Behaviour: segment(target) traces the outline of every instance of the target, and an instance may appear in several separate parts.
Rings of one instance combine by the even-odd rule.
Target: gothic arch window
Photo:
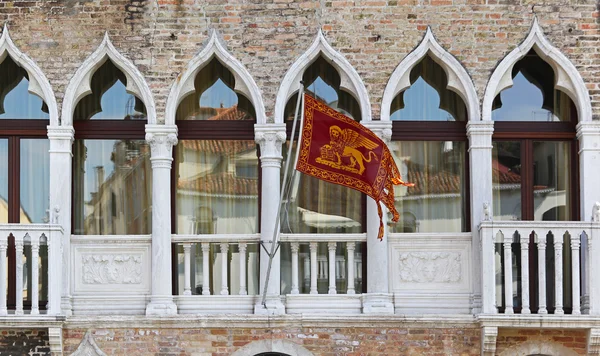
[[[39,97],[29,92],[30,84],[33,79],[20,63],[14,60],[12,56],[6,53],[0,64],[0,223],[18,223],[23,224],[48,223],[49,197],[49,143],[46,127],[50,124],[47,104]],[[20,260],[16,254],[14,238],[10,235],[8,249],[8,309],[14,309],[16,304],[15,294],[16,284],[16,261]],[[25,244],[23,252],[26,258],[25,271],[26,282],[24,286],[25,291],[31,290],[31,245]],[[42,288],[39,297],[43,306],[47,297],[47,284],[46,273],[40,273]],[[42,257],[42,271],[47,271],[47,247],[42,245],[39,252]],[[31,308],[31,293],[24,293],[24,309]]]
[[[176,111],[175,122],[178,128],[179,144],[174,148],[173,183],[172,195],[174,200],[173,233],[183,235],[255,234],[259,232],[260,174],[257,145],[254,141],[254,125],[256,121],[256,110],[250,99],[244,94],[235,90],[238,77],[216,56],[212,56],[197,72],[193,81],[194,89],[181,99]],[[210,252],[212,271],[209,282],[212,291],[220,289],[220,259],[229,258],[214,244]],[[203,256],[200,244],[197,244],[192,263],[193,268],[198,270],[198,276],[192,272],[192,294],[202,294],[202,288],[208,283],[200,283]],[[257,246],[251,244],[247,249],[249,269],[257,267]],[[179,276],[175,282],[175,293],[183,294],[183,263],[178,263]],[[238,294],[237,281],[231,281],[230,289],[232,294]],[[249,282],[248,294],[259,293],[254,288],[258,283]],[[183,247],[178,247],[178,258],[173,260],[183,262]],[[238,245],[231,245],[230,254],[238,253]]]
[[[75,135],[73,150],[73,233],[81,235],[140,234],[149,234],[151,230],[152,185],[151,180],[150,149],[144,140],[147,121],[146,106],[139,97],[129,91],[132,78],[128,76],[109,58],[105,57],[90,75],[88,93],[75,103],[72,116]]]
[[[395,187],[396,208],[400,211],[412,211],[416,220],[404,219],[390,225],[390,232],[414,232],[417,224],[420,232],[463,232],[469,230],[468,195],[468,164],[466,126],[468,115],[467,107],[460,95],[448,88],[448,75],[444,68],[428,53],[409,72],[409,85],[395,96],[391,102],[389,118],[392,122],[392,141],[389,146],[395,156],[396,163],[405,180],[415,183],[414,187]]]

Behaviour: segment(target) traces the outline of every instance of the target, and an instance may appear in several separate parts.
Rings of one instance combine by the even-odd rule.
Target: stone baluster
[[[16,266],[16,304],[15,315],[24,315],[23,308],[23,259],[24,237],[22,234],[14,234],[15,238],[15,248],[16,252],[15,256]]]
[[[299,243],[295,242],[293,242],[292,244],[291,242],[292,262],[291,260],[292,266],[292,279],[291,294],[299,294],[298,277],[298,261]]]
[[[564,314],[563,303],[563,244],[564,232],[560,234],[558,233],[554,235],[554,247],[555,283],[555,309],[554,314],[559,315]]]
[[[511,232],[507,232],[504,236],[503,244],[504,256],[504,272],[505,294],[505,314],[514,314],[513,303],[513,286],[512,279],[513,281],[512,268],[512,254],[511,245],[513,240],[513,236]]]
[[[520,236],[521,256],[521,281],[522,307],[521,314],[531,314],[530,306],[529,275],[529,234],[525,231],[519,231]]]
[[[221,261],[221,288],[220,295],[229,295],[228,284],[228,259],[229,243],[220,243]]]
[[[202,291],[202,295],[210,295],[210,284],[209,265],[209,261],[210,243],[205,242],[201,244],[202,251],[203,257],[203,272]]]
[[[7,315],[7,291],[6,278],[4,278],[7,272],[6,270],[7,260],[7,245],[8,245],[6,236],[2,236],[0,239],[0,276],[3,276],[0,279],[0,316],[4,316]]]
[[[318,270],[317,254],[318,242],[310,242],[309,249],[310,247],[310,265],[311,269],[310,280],[310,294],[318,294],[317,285],[317,276]]]
[[[337,294],[336,287],[336,252],[337,242],[328,242],[328,249],[329,255],[328,253],[329,269],[329,287],[328,294]]]
[[[579,234],[572,234],[570,237],[571,254],[572,264],[572,315],[581,315],[580,290],[580,247],[581,243]]]
[[[184,290],[183,295],[191,295],[191,271],[190,273],[191,265],[191,253],[192,243],[183,243],[184,257]]]
[[[355,294],[355,264],[354,257],[356,242],[347,242],[346,247],[347,245],[347,257],[348,255],[347,262],[347,294],[351,295]]]
[[[538,314],[547,314],[546,285],[546,233],[543,229],[537,236],[538,258],[538,289],[539,305]]]
[[[36,234],[31,237],[31,277],[32,281],[31,282],[31,310],[30,315],[38,315],[39,313],[39,261],[40,236]]]
[[[246,278],[247,278],[246,274],[246,265],[247,245],[244,241],[238,244],[239,256],[239,276],[240,280],[239,283],[240,287],[239,291],[239,295],[247,295]]]

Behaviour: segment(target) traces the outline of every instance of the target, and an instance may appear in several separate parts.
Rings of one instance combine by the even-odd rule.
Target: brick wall
[[[535,12],[546,35],[576,66],[590,89],[595,117],[600,119],[600,59],[599,10],[596,0],[542,0],[538,1],[514,0],[358,0],[354,1],[302,0],[241,0],[221,1],[165,0],[157,1],[135,0],[100,0],[24,1],[0,2],[0,20],[10,25],[13,39],[20,49],[36,61],[48,77],[60,102],[68,81],[82,62],[101,42],[104,32],[108,31],[117,48],[135,63],[149,82],[156,100],[157,110],[161,119],[169,90],[176,76],[200,48],[209,28],[216,28],[222,34],[234,56],[244,63],[262,91],[268,116],[272,116],[276,93],[284,74],[297,57],[309,47],[319,27],[323,29],[332,46],[346,56],[365,82],[371,100],[374,118],[378,117],[382,94],[393,69],[420,41],[427,26],[431,27],[439,42],[464,65],[474,80],[480,99],[491,73],[499,61],[526,37]]]
[[[522,345],[528,343],[535,343],[548,345],[553,343],[574,351],[578,354],[582,355],[586,355],[587,339],[587,332],[584,330],[564,330],[548,329],[544,330],[536,329],[500,329],[498,333],[496,355],[506,350],[514,347],[518,345]]]
[[[220,356],[229,355],[252,341],[270,339],[287,339],[304,347],[316,355],[326,356],[331,355],[430,355],[455,355],[470,356],[479,355],[480,345],[480,332],[479,328],[362,328],[313,328],[292,327],[268,329],[243,329],[239,328],[221,329],[173,329],[161,328],[101,329],[92,329],[95,342],[107,355],[189,355],[196,354]],[[75,351],[87,331],[86,329],[65,329],[63,333],[64,350],[67,355]]]
[[[0,330],[0,356],[20,356],[24,355],[35,356],[40,356],[49,355],[50,350],[49,345],[48,335],[46,330],[34,330],[12,329]]]

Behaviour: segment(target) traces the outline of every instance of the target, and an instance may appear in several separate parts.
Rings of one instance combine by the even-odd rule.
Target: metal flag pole
[[[275,225],[271,242],[271,250],[267,253],[269,257],[268,265],[266,273],[266,278],[261,300],[261,304],[266,308],[266,298],[270,277],[271,270],[274,256],[278,247],[279,247],[278,238],[280,231],[280,218],[282,202],[286,192],[288,184],[287,179],[291,159],[293,143],[296,130],[297,119],[300,111],[302,123],[304,111],[300,110],[303,102],[304,86],[303,81],[300,81],[300,89],[298,93],[298,97],[296,109],[292,126],[292,131],[290,139],[285,167],[284,171],[283,186],[280,193],[280,198],[277,211]],[[297,147],[297,152],[301,149],[299,143]],[[300,142],[301,133],[298,137]],[[296,158],[298,154],[296,152]]]

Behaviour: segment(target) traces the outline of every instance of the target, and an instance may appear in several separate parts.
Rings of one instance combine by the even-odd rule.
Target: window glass
[[[133,95],[126,91],[127,80],[125,75],[108,59],[93,75],[90,86],[92,92],[79,101],[74,111],[74,120],[146,120],[145,107],[143,102]]]
[[[73,151],[74,201],[74,234],[149,234],[151,230],[151,203],[152,193],[150,155],[150,147],[142,140],[76,140]]]
[[[398,222],[390,224],[390,232],[462,232],[468,229],[465,218],[467,213],[466,209],[465,164],[465,142],[440,141],[396,141],[389,145],[390,149],[395,157],[395,161],[404,180],[415,184],[415,187],[395,186],[395,205],[401,216]]]
[[[552,67],[542,59],[532,50],[522,59],[515,64],[512,71],[513,85],[500,93],[495,99],[493,104],[492,119],[496,121],[533,121],[538,122],[571,121],[573,104],[571,99],[563,92],[555,89],[555,76]]]
[[[177,234],[221,234],[242,233],[246,234],[258,232],[258,174],[259,170],[256,145],[254,141],[238,140],[181,140],[178,146],[175,167],[177,173],[176,186]]]
[[[9,207],[8,202],[8,139],[0,139],[0,223],[8,223],[8,211]]]
[[[413,68],[410,74],[410,78],[411,86],[407,89],[397,95],[392,102],[390,119],[393,121],[465,121],[467,118],[467,111],[464,102],[458,94],[446,88],[448,82],[446,74],[441,66],[439,66],[431,57],[427,56]]]
[[[49,140],[43,139],[20,139],[20,223],[48,223],[49,205]]]
[[[253,107],[249,100],[244,96],[234,91],[235,85],[235,79],[232,73],[220,63],[217,59],[214,59],[201,69],[195,79],[195,91],[181,101],[176,114],[176,120],[217,120],[226,121],[249,120],[255,120],[255,112]]]
[[[42,99],[35,95],[28,92],[29,82],[27,72],[16,64],[8,55],[0,64],[0,73],[3,73],[0,77],[0,119],[49,119],[48,110]]]
[[[533,151],[534,169],[533,173],[534,205],[534,220],[555,221],[560,221],[571,220],[570,211],[571,213],[570,199],[571,185],[570,181],[571,163],[571,159],[570,144],[566,142],[553,142],[553,141],[541,142],[537,141],[533,143]]]
[[[493,188],[492,186],[494,204],[493,208],[494,220],[521,220],[521,155],[521,143],[514,141],[500,141],[498,142],[493,142],[492,159],[492,176]]]

